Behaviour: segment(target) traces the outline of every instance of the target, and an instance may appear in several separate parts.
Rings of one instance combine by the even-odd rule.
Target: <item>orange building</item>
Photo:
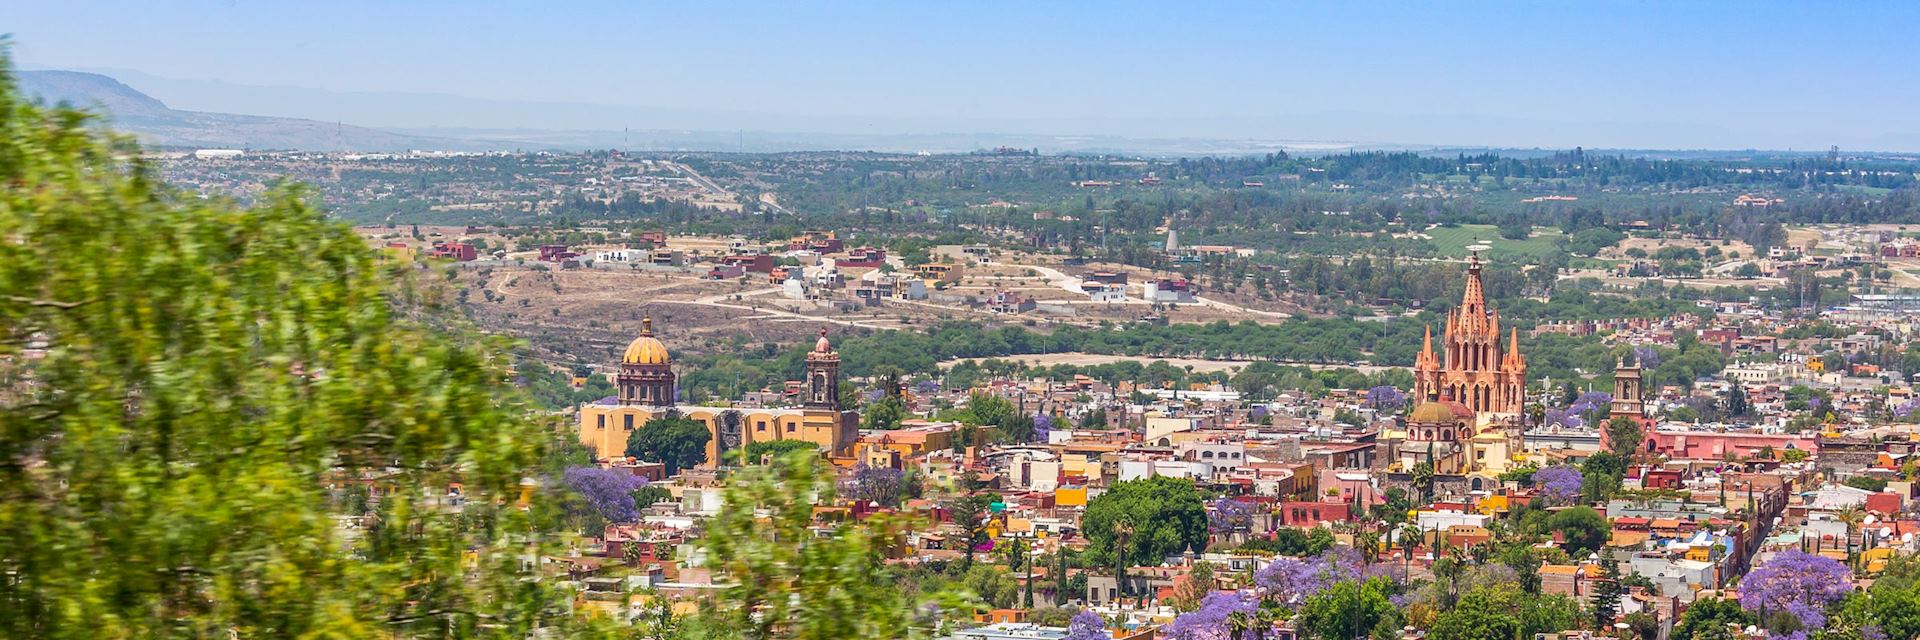
[[[1508,345],[1502,349],[1498,314],[1487,307],[1481,272],[1483,264],[1476,253],[1469,258],[1466,286],[1462,304],[1448,314],[1441,352],[1435,353],[1431,328],[1427,332],[1425,344],[1415,363],[1415,397],[1420,401],[1437,401],[1446,396],[1465,405],[1484,420],[1520,415],[1525,401],[1526,363],[1518,348],[1517,329],[1512,330]]]

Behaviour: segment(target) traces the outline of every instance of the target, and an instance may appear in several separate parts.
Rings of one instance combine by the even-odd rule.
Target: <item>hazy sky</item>
[[[1629,146],[1920,149],[1920,3],[1500,2],[1214,3],[768,2],[106,2],[25,0],[0,6],[0,29],[12,33],[18,62],[36,68],[128,69],[168,78],[362,92],[427,92],[500,100],[635,105],[685,110],[885,119],[900,127],[1045,129],[1048,133],[1253,137],[1445,144]]]

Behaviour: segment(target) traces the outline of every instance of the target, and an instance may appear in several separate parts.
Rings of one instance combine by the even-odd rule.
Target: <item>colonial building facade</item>
[[[580,441],[593,449],[596,458],[603,461],[625,458],[628,437],[653,419],[676,413],[706,425],[710,435],[704,467],[738,463],[729,457],[752,443],[776,440],[800,440],[810,442],[831,455],[848,455],[858,436],[858,413],[843,409],[839,400],[840,358],[823,331],[806,358],[806,395],[800,407],[770,408],[738,408],[679,404],[676,376],[668,350],[653,333],[651,318],[643,320],[642,333],[625,350],[615,379],[618,395],[581,406],[578,427]]]

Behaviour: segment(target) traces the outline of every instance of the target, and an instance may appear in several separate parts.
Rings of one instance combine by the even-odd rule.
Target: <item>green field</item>
[[[1491,225],[1460,225],[1453,227],[1438,227],[1425,231],[1432,238],[1431,243],[1443,254],[1453,257],[1465,257],[1468,253],[1466,247],[1477,242],[1491,246],[1488,255],[1522,255],[1536,259],[1561,251],[1555,243],[1562,235],[1558,229],[1539,227],[1534,228],[1534,235],[1524,240],[1511,240],[1501,237],[1496,227]]]

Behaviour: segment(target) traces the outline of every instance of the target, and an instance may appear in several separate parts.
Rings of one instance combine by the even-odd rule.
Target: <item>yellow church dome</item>
[[[1417,406],[1409,413],[1407,421],[1411,423],[1451,423],[1457,419],[1470,418],[1472,413],[1465,406],[1453,401],[1442,400],[1425,402]]]
[[[652,335],[651,326],[651,317],[643,319],[643,329],[641,335],[631,342],[626,349],[622,358],[622,364],[655,365],[664,365],[670,363],[670,356],[664,344]]]

